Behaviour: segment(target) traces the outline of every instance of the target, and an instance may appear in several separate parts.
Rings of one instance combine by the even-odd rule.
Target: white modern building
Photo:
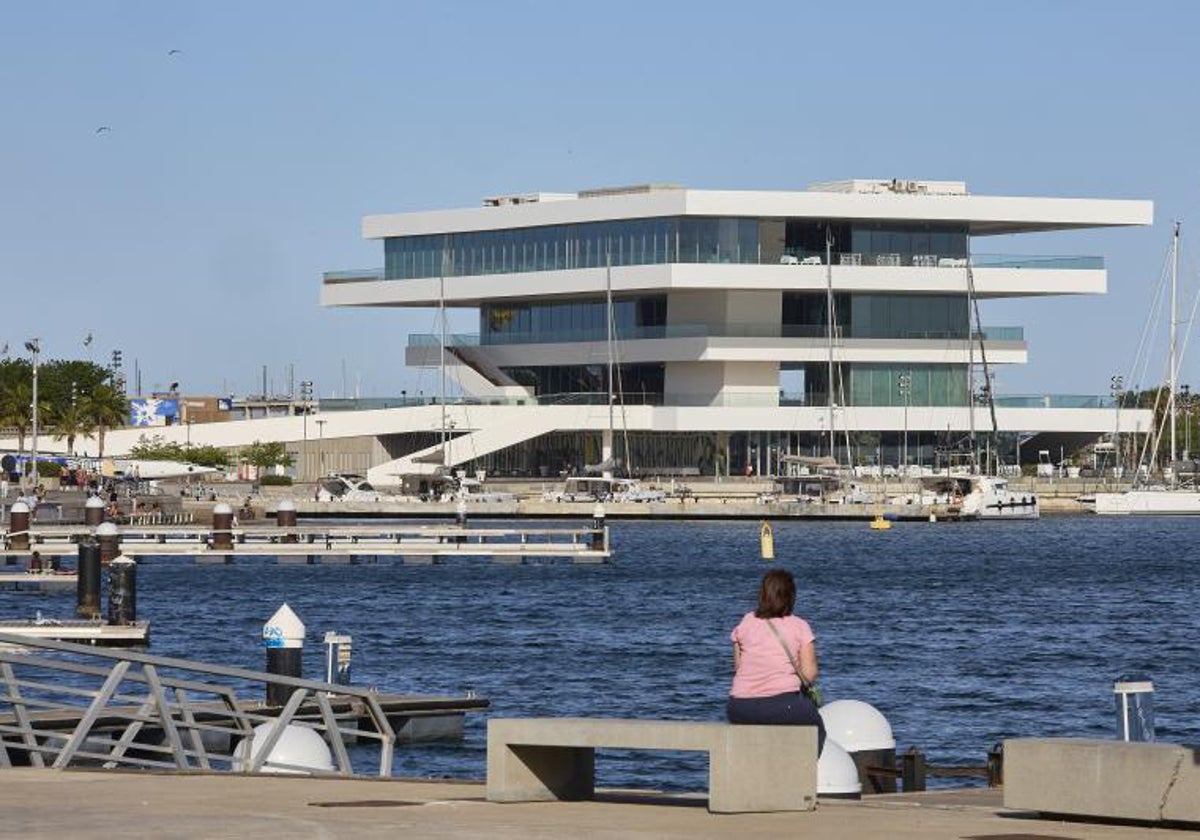
[[[665,185],[489,198],[476,208],[374,216],[363,219],[364,237],[383,241],[383,269],[326,273],[320,299],[327,306],[467,308],[478,312],[478,334],[418,334],[409,338],[406,364],[441,368],[454,384],[447,399],[396,409],[330,415],[321,433],[332,439],[335,430],[371,436],[370,478],[380,485],[445,464],[502,475],[550,475],[613,458],[641,473],[739,474],[749,465],[761,473],[774,472],[784,454],[828,454],[832,442],[840,460],[897,462],[907,450],[909,462],[931,463],[936,452],[993,430],[985,393],[998,367],[1026,363],[1027,348],[1021,327],[976,326],[972,303],[1003,297],[1103,294],[1108,282],[1102,257],[995,254],[988,243],[1000,235],[1152,224],[1151,201],[973,196],[961,182],[859,180],[815,185],[804,191],[712,191]],[[1039,433],[1077,442],[1113,431],[1147,430],[1150,412],[1114,409],[1107,397],[1010,397],[995,393],[995,423],[1010,447]]]

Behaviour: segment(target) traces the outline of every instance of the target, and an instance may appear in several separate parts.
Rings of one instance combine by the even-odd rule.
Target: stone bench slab
[[[1085,817],[1145,821],[1200,822],[1200,749],[1172,744],[1057,738],[1007,739],[1004,744],[1004,803],[1006,808]]]
[[[596,748],[642,750],[701,751],[709,754],[709,811],[724,813],[811,810],[816,802],[817,745],[815,728],[790,726],[737,726],[725,723],[582,718],[522,718],[488,720],[487,799],[498,802],[510,802],[589,798],[594,795],[595,777],[594,757]]]

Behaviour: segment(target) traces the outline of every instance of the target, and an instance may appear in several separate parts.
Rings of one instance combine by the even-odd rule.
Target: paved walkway
[[[311,779],[217,775],[170,775],[17,769],[0,771],[0,835],[25,838],[255,838],[479,838],[731,837],[739,840],[801,836],[807,840],[876,838],[925,840],[1091,838],[1104,839],[1193,837],[1197,834],[1150,828],[1047,821],[1002,809],[998,792],[975,790],[876,797],[860,802],[823,802],[815,812],[790,814],[710,815],[702,798],[609,794],[597,802],[514,804],[486,803],[483,785],[466,783]]]

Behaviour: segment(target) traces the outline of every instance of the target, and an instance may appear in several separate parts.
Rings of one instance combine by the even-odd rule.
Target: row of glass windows
[[[637,219],[476,232],[389,238],[385,240],[385,279],[401,279],[510,273],[666,263],[778,263],[785,258],[796,260],[825,254],[826,227],[832,236],[834,253],[855,253],[871,262],[876,256],[895,257],[894,265],[936,264],[937,258],[966,256],[968,241],[965,227],[951,229],[933,226],[889,226],[872,223],[825,223],[809,219],[774,219],[702,217],[689,216]]]
[[[963,295],[916,295],[894,294],[884,295],[839,293],[834,296],[835,322],[842,336],[848,338],[965,338],[968,333],[969,318],[967,300]],[[823,293],[799,293],[785,292],[782,297],[782,323],[786,335],[788,326],[814,328],[814,335],[825,335],[827,327],[827,295]]]
[[[606,302],[602,297],[549,303],[484,303],[480,310],[480,334],[482,344],[534,343],[565,341],[604,340],[607,334]],[[613,324],[617,337],[624,339],[654,336],[646,330],[666,325],[666,295],[651,295],[629,299],[613,299]]]
[[[533,388],[535,395],[605,394],[608,390],[607,375],[607,366],[603,364],[579,365],[513,367],[503,368],[504,372],[520,385]],[[654,396],[663,394],[665,375],[664,363],[621,364],[614,367],[613,391],[624,394],[626,403],[654,402]]]
[[[908,406],[967,406],[967,370],[965,365],[916,365],[859,364],[847,366],[847,403],[857,406],[904,406],[905,399],[901,385],[901,376],[910,376]]]

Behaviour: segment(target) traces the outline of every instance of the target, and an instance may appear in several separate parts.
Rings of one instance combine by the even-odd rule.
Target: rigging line
[[[1172,255],[1168,252],[1163,265],[1155,295],[1144,326],[1134,370],[1132,374],[1135,392],[1140,392],[1148,374],[1150,359],[1149,342],[1161,317],[1166,291]],[[1142,464],[1147,462],[1148,453],[1155,451],[1161,437],[1162,425],[1160,424],[1145,435],[1137,463],[1139,475]],[[1151,416],[1157,414],[1162,392],[1160,386],[1156,391],[1156,397]],[[1140,373],[1136,368],[1139,361],[1141,366]]]
[[[989,435],[990,451],[998,454],[998,427],[992,383],[985,347],[985,338],[979,310],[978,297],[975,292],[975,287],[972,264],[968,259],[967,270],[968,296],[972,304],[978,337],[983,372],[992,428]],[[968,333],[970,342],[970,313],[968,313]],[[973,409],[974,395],[970,393],[969,397]],[[991,465],[985,465],[985,472],[990,471]]]

